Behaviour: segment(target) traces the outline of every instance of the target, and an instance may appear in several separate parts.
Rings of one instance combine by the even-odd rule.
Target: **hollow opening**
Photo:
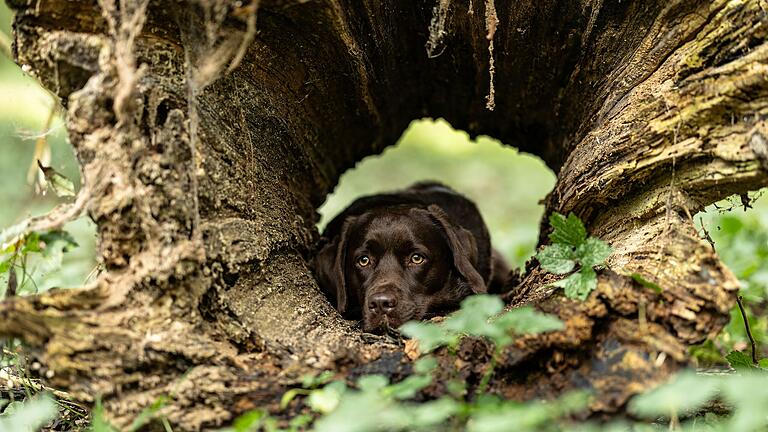
[[[358,197],[405,188],[419,181],[436,180],[449,186],[476,203],[489,229],[493,247],[502,254],[513,268],[522,266],[535,251],[540,223],[544,208],[540,203],[554,186],[557,177],[540,158],[517,150],[512,142],[506,145],[491,137],[481,136],[473,141],[466,132],[454,129],[446,120],[421,119],[413,122],[396,143],[381,154],[365,158],[343,174],[334,191],[319,209],[321,217],[318,227],[321,231],[330,220]]]

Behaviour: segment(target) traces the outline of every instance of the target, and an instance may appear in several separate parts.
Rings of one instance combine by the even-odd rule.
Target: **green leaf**
[[[654,418],[660,416],[668,416],[673,413],[680,414],[696,409],[712,398],[716,393],[719,384],[713,377],[696,375],[694,371],[686,371],[677,375],[673,381],[644,394],[637,396],[630,401],[629,410],[634,413],[647,418]]]
[[[447,396],[437,400],[421,403],[415,406],[410,410],[411,424],[412,428],[425,428],[440,424],[446,421],[452,416],[458,412],[461,407],[459,403]]]
[[[759,365],[761,368],[768,369],[768,358],[764,358],[759,360]]]
[[[412,375],[399,382],[387,387],[384,392],[385,395],[394,397],[396,399],[408,399],[412,398],[421,390],[430,385],[432,381],[432,377],[428,375]]]
[[[544,246],[540,252],[535,256],[545,270],[557,274],[565,274],[573,270],[575,266],[573,247],[558,243],[552,245]]]
[[[309,374],[302,376],[302,387],[306,389],[313,388],[323,385],[327,383],[332,379],[334,375],[334,371],[327,370],[313,376]]]
[[[239,416],[233,423],[231,430],[233,432],[250,432],[259,430],[258,428],[262,422],[268,415],[266,411],[260,410],[253,410]]]
[[[387,386],[389,382],[388,378],[382,375],[373,374],[375,375],[365,375],[359,378],[357,382],[357,386],[361,391],[366,392],[375,392],[380,390]]]
[[[632,273],[630,276],[633,280],[645,287],[651,289],[657,293],[661,294],[662,289],[659,285],[648,280],[638,273]]]
[[[309,394],[309,390],[303,389],[293,388],[295,389],[290,389],[285,392],[281,398],[280,404],[280,408],[283,409],[287,408],[292,400],[299,395],[305,395]]]
[[[418,340],[419,346],[419,350],[423,353],[427,353],[438,347],[451,344],[456,340],[456,336],[448,334],[443,327],[433,323],[423,322],[411,321],[404,324],[399,329],[402,334],[408,337]]]
[[[29,432],[37,431],[57,416],[58,412],[53,398],[47,394],[41,394],[21,402],[13,402],[6,407],[2,415],[0,415],[0,431]]]
[[[490,337],[500,332],[489,323],[490,317],[499,313],[503,310],[504,305],[502,300],[498,296],[488,295],[473,295],[462,301],[460,310],[454,313],[444,321],[445,328],[454,333],[463,333],[475,336],[486,336]]]
[[[612,252],[612,248],[600,239],[593,237],[588,237],[585,242],[578,246],[575,253],[582,266],[589,267],[593,267],[597,265],[602,265]]]
[[[763,371],[756,369],[747,370],[742,369],[739,373],[729,376],[721,382],[721,393],[726,402],[736,408],[725,430],[730,431],[766,431],[766,419],[765,408],[768,404],[768,375]]]
[[[554,286],[563,287],[566,297],[583,301],[587,299],[590,293],[596,288],[597,282],[597,276],[595,271],[590,267],[582,267],[579,272],[574,273],[568,277],[553,284]]]
[[[335,410],[341,400],[342,396],[347,390],[346,385],[341,381],[336,381],[330,383],[321,389],[312,391],[307,399],[307,403],[312,410],[325,414]]]
[[[163,395],[157,398],[152,404],[141,411],[136,417],[127,430],[130,432],[134,432],[140,430],[144,426],[150,423],[150,421],[156,417],[159,412],[167,403],[168,397]]]
[[[567,218],[561,214],[554,212],[549,219],[550,224],[554,230],[549,235],[550,241],[555,244],[562,244],[574,247],[581,245],[586,239],[586,230],[580,219],[575,214],[570,213]]]
[[[113,425],[107,421],[104,415],[104,411],[102,403],[100,398],[98,398],[95,406],[91,414],[91,421],[90,432],[116,432],[118,429]]]
[[[38,166],[43,173],[48,184],[55,194],[60,197],[70,197],[75,196],[75,190],[73,182],[66,177],[50,167],[46,167],[38,160]]]
[[[532,306],[524,306],[508,311],[493,322],[507,330],[510,330],[519,335],[528,334],[535,334],[558,330],[562,330],[565,326],[557,316],[536,311]]]
[[[428,374],[437,368],[438,364],[437,360],[431,356],[425,356],[414,362],[413,367],[414,371],[419,374]]]
[[[752,363],[750,355],[747,354],[740,351],[731,351],[727,356],[726,354],[726,359],[732,368],[737,369],[752,369],[756,366]]]

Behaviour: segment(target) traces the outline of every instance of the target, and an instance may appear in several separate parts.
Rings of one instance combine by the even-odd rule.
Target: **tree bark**
[[[21,227],[25,231],[57,226],[84,209],[98,226],[99,256],[106,270],[92,285],[0,302],[0,334],[23,337],[54,375],[49,383],[88,403],[100,394],[110,418],[123,427],[158,396],[172,395],[164,415],[182,431],[223,425],[250,408],[275,406],[283,390],[305,372],[334,368],[340,376],[363,369],[407,374],[407,359],[396,342],[363,333],[339,317],[320,292],[306,265],[316,239],[316,210],[346,168],[394,143],[413,118],[442,117],[473,135],[486,133],[543,158],[558,174],[557,186],[547,199],[547,211],[574,212],[585,221],[591,234],[609,242],[615,250],[587,302],[570,301],[546,285],[553,279],[533,263],[510,297],[510,307],[527,303],[560,316],[567,325],[564,331],[520,339],[506,353],[490,389],[511,398],[551,397],[576,387],[595,390],[591,415],[619,413],[629,398],[686,364],[688,347],[720,331],[735,300],[737,281],[693,227],[692,215],[723,197],[768,185],[768,16],[764,0],[553,1],[317,1],[265,0],[249,3],[203,0],[190,2],[10,0],[16,10],[14,44],[15,59],[61,98],[67,109],[67,126],[85,181],[77,201]],[[454,367],[473,384],[482,376],[489,352],[486,344],[465,340]],[[632,280],[633,272],[662,287],[660,294]]]

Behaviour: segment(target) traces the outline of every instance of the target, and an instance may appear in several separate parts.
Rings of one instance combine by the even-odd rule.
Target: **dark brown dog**
[[[320,286],[341,314],[349,319],[363,319],[364,331],[372,331],[385,327],[396,328],[405,322],[455,310],[463,299],[471,293],[500,292],[509,267],[491,247],[487,228],[474,203],[444,185],[437,183],[418,183],[405,190],[360,198],[332,220],[324,231],[320,250],[311,263]]]

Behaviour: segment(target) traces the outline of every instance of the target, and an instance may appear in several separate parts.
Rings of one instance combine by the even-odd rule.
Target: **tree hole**
[[[485,136],[472,140],[466,132],[453,129],[445,120],[422,119],[413,122],[397,143],[379,155],[367,157],[343,175],[334,191],[320,208],[321,219],[318,225],[320,230],[336,215],[355,199],[361,196],[405,188],[418,181],[435,180],[450,186],[476,203],[489,229],[493,246],[503,254],[512,267],[521,267],[534,252],[538,237],[539,226],[544,209],[540,202],[553,188],[557,177],[540,158],[515,150],[513,142],[506,145],[495,139]]]

